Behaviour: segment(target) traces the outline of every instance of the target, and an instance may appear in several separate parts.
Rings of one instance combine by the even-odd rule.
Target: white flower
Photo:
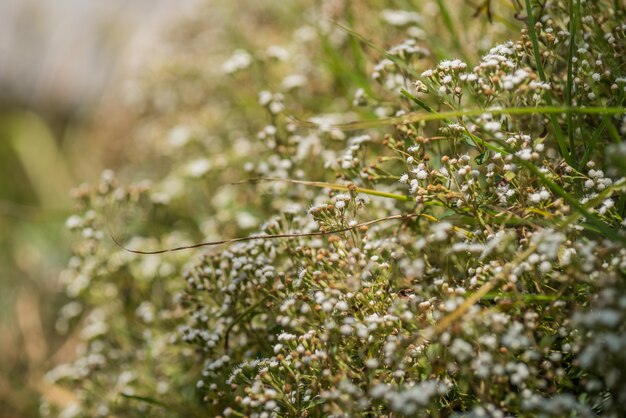
[[[222,64],[222,71],[228,74],[234,73],[249,67],[252,62],[252,56],[246,51],[242,49],[236,49],[233,54],[227,61]]]
[[[365,365],[367,368],[374,369],[377,367],[378,367],[379,363],[377,359],[373,358],[370,358],[365,361]]]
[[[496,121],[491,121],[484,124],[484,129],[491,132],[495,132],[500,131],[501,127],[501,123]]]
[[[412,23],[419,23],[422,21],[422,17],[418,13],[401,10],[396,10],[386,9],[381,12],[382,18],[389,24],[393,26],[405,26]]]
[[[73,230],[78,228],[82,226],[83,225],[83,221],[81,217],[77,215],[71,215],[66,221],[65,225],[67,229]]]
[[[348,309],[348,304],[344,301],[343,300],[336,303],[335,308],[336,309],[340,311],[347,311]]]
[[[178,125],[171,130],[168,135],[168,142],[172,147],[177,148],[183,147],[191,138],[191,130],[188,126],[182,125]]]
[[[259,93],[259,97],[258,101],[261,106],[266,106],[272,101],[273,97],[272,93],[268,91],[264,90]]]
[[[282,333],[278,335],[277,339],[280,341],[286,341],[295,340],[296,338],[297,337],[293,334],[282,332]]]
[[[273,58],[278,60],[280,61],[284,61],[288,59],[289,57],[289,53],[285,48],[278,46],[272,45],[274,46],[269,46],[266,50],[266,54],[269,58]]]
[[[437,67],[437,69],[444,71],[456,70],[457,71],[459,70],[463,70],[467,68],[467,64],[458,59],[454,59],[456,60],[444,60],[439,63]]]
[[[458,359],[459,361],[464,362],[469,359],[473,357],[474,351],[471,344],[457,337],[453,342],[450,348],[450,353]]]
[[[197,178],[201,177],[207,173],[211,169],[211,164],[209,160],[205,158],[200,158],[202,159],[197,159],[188,163],[185,169],[187,175],[191,177]]]
[[[428,177],[428,173],[426,170],[422,169],[417,169],[419,170],[416,170],[415,174],[418,179],[423,180],[427,178]]]
[[[516,153],[516,157],[517,156],[521,159],[527,161],[531,159],[532,157],[532,150],[528,148],[524,148]]]
[[[289,90],[300,87],[304,86],[306,84],[307,80],[305,76],[298,74],[292,74],[285,77],[282,82],[282,86],[285,90]]]

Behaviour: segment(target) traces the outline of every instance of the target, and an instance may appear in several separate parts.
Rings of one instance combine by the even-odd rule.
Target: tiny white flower
[[[377,367],[378,367],[379,363],[377,359],[373,358],[370,358],[365,361],[365,365],[367,368],[374,369]]]

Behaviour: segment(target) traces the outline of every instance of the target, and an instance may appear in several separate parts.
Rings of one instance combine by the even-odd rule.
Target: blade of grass
[[[374,93],[370,85],[369,78],[366,69],[366,64],[367,60],[358,39],[354,37],[350,37],[350,45],[354,62],[353,68],[359,81],[359,85],[369,96],[373,96]],[[348,1],[346,5],[346,10],[345,17],[350,27],[354,27],[355,23],[353,7],[353,1]]]
[[[399,67],[410,75],[416,78],[420,76],[410,67],[410,66],[401,59],[389,53],[384,49],[378,46],[368,39],[363,36],[352,29],[345,26],[337,22],[332,22],[337,26],[351,36],[359,40],[364,44],[378,52],[386,58],[393,62]]]
[[[265,177],[261,178],[255,178],[232,183],[237,184],[251,183],[263,181],[278,181],[305,185],[315,187],[332,189],[333,190],[348,191],[353,190],[359,193],[398,200],[405,201],[413,201],[413,197],[402,195],[370,189],[364,188],[325,182],[313,181],[297,180],[280,178],[270,177]]]
[[[567,84],[565,92],[566,105],[572,108],[573,71],[573,59],[576,49],[576,34],[579,15],[579,8],[580,4],[579,0],[576,1],[576,6],[574,6],[574,0],[568,0],[568,8],[570,17],[569,26],[569,30],[570,34],[567,67]],[[567,113],[567,127],[570,144],[570,148],[574,154],[575,152],[574,134],[573,123],[573,113]]]
[[[531,2],[531,0],[525,0],[528,19],[528,33],[533,47],[533,51],[536,63],[537,71],[542,82],[546,83],[547,81],[542,62],[541,57],[538,38],[535,27],[535,22]],[[561,128],[555,116],[550,114],[550,119],[561,155],[570,166],[575,166],[570,152],[574,150],[568,150],[564,140]],[[548,106],[552,106],[551,90],[545,90],[544,97]]]
[[[457,51],[461,54],[461,56],[465,62],[469,62],[469,59],[462,44],[461,43],[459,34],[456,29],[456,25],[454,23],[451,15],[444,0],[437,0],[438,7],[445,26],[452,38],[452,42]]]
[[[622,137],[613,123],[608,117],[607,120],[607,128],[609,133],[611,137],[614,141],[616,143],[621,143],[622,141]]]
[[[327,36],[320,32],[319,37],[324,55],[326,59],[322,61],[325,63],[328,70],[335,78],[335,87],[339,89],[342,95],[348,94],[349,86],[354,81],[361,87],[359,80],[355,80],[349,75],[353,73],[346,65],[346,61],[342,56],[330,42]]]
[[[485,300],[493,300],[499,298],[508,298],[521,300],[524,302],[552,302],[556,300],[573,300],[573,297],[567,297],[560,294],[553,295],[551,294],[531,294],[525,293],[521,294],[510,292],[501,292],[499,293],[489,293],[482,298]]]
[[[157,406],[164,408],[168,410],[173,410],[168,405],[164,404],[164,403],[149,397],[141,396],[128,394],[121,392],[120,395],[125,398],[142,402]]]
[[[595,228],[606,237],[613,241],[626,242],[626,238],[617,233],[611,226],[599,219],[593,214],[574,197],[549,178],[533,164],[518,157],[516,160],[540,179],[541,182],[570,205],[577,210],[580,214],[586,218],[587,223]]]
[[[626,180],[621,180],[623,181],[618,181],[607,187],[598,193],[597,193],[595,197],[587,201],[584,205],[585,208],[593,208],[601,204],[603,201],[612,196],[619,193],[620,197],[624,195],[624,190],[626,190]],[[575,219],[575,215],[571,215],[562,223],[572,223]]]
[[[67,191],[71,188],[74,182],[66,158],[58,145],[48,124],[39,116],[34,113],[25,111],[9,113],[0,120],[0,125],[7,127],[9,144],[15,153],[28,177],[42,207],[46,209],[65,210],[72,207]]]
[[[511,154],[508,151],[483,139],[473,134],[466,128],[466,132],[474,142],[479,144],[488,149],[491,151],[499,153],[506,155]]]
[[[585,152],[582,158],[578,167],[578,171],[581,171],[589,160],[591,154],[594,150],[599,139],[604,132],[609,122],[609,117],[605,116],[602,121],[599,127],[595,129],[591,139],[587,145]]]
[[[436,113],[433,109],[424,102],[415,96],[413,95],[403,88],[401,90],[401,94],[410,100],[423,109],[430,113]]]
[[[521,115],[544,114],[565,114],[569,113],[582,114],[602,114],[609,115],[622,114],[626,113],[626,107],[570,107],[545,106],[541,107],[518,107],[491,109],[480,109],[462,110],[434,113],[413,112],[402,116],[378,119],[371,121],[361,121],[330,125],[324,125],[325,128],[331,128],[346,131],[352,131],[379,127],[387,125],[404,125],[417,122],[426,121],[438,121],[458,117],[466,117],[479,116],[485,113],[489,113],[493,115]],[[323,125],[310,121],[304,121],[292,115],[287,115],[293,122],[301,126],[312,128],[321,128]],[[615,133],[619,136],[616,129]]]

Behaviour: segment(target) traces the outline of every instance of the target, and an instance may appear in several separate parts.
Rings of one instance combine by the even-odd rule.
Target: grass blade
[[[532,9],[531,0],[525,0],[528,19],[528,32],[532,45],[538,74],[542,82],[547,82],[547,80],[542,63],[537,33],[535,27],[535,22]],[[572,158],[563,137],[563,134],[560,126],[555,116],[551,114],[550,119],[561,155],[571,167],[574,165]],[[546,90],[544,97],[547,105],[552,106],[551,90]]]
[[[573,72],[573,59],[576,49],[576,34],[579,15],[579,8],[580,4],[579,0],[576,1],[576,6],[574,6],[574,0],[568,0],[568,7],[570,16],[569,27],[570,36],[569,41],[569,45],[567,65],[567,83],[565,93],[566,104],[568,107],[572,107]],[[569,113],[567,115],[567,127],[570,144],[570,149],[573,155],[575,155],[574,130],[573,127],[573,114]]]
[[[286,182],[294,184],[300,184],[315,187],[332,189],[333,190],[348,191],[353,190],[359,193],[380,197],[389,198],[402,201],[413,201],[413,197],[402,195],[370,189],[364,188],[325,182],[287,179],[271,177],[264,177],[262,178],[255,178],[234,183],[233,184],[253,183],[263,181],[277,181]]]
[[[609,122],[609,117],[605,116],[602,121],[599,127],[595,129],[594,133],[591,139],[587,145],[583,156],[578,167],[578,171],[581,171],[585,165],[588,161],[599,139],[604,132]]]
[[[344,31],[351,36],[355,38],[364,44],[378,52],[386,58],[393,62],[408,74],[412,76],[417,78],[419,75],[407,64],[401,59],[394,55],[389,53],[384,49],[378,46],[371,41],[352,29],[345,26],[337,22],[334,22],[335,25]]]
[[[599,219],[593,214],[574,197],[549,178],[543,173],[533,164],[518,158],[518,162],[539,178],[544,185],[578,211],[581,215],[585,217],[589,225],[597,228],[597,230],[605,236],[613,241],[626,242],[626,239],[618,233],[609,225]]]
[[[448,9],[445,0],[437,0],[438,7],[445,26],[452,38],[452,42],[457,51],[461,54],[461,56],[465,62],[469,61],[468,57],[463,46],[459,40],[460,36],[456,29],[456,26]]]
[[[401,89],[401,94],[410,100],[423,109],[430,113],[435,113],[435,111],[429,106],[424,102],[415,96],[404,89]]]
[[[542,107],[518,107],[491,109],[480,109],[462,110],[434,113],[413,112],[402,116],[378,119],[371,121],[359,121],[340,124],[328,125],[323,125],[310,121],[304,121],[292,115],[287,115],[293,122],[303,127],[316,128],[331,128],[346,131],[352,131],[379,127],[389,125],[402,125],[425,121],[438,121],[453,118],[479,116],[486,113],[494,115],[522,115],[545,114],[551,115],[572,113],[577,114],[593,114],[616,115],[626,113],[626,107],[572,107],[544,106]]]
[[[132,400],[134,400],[146,403],[164,408],[168,410],[171,410],[171,408],[162,402],[159,401],[149,397],[134,395],[128,394],[121,392],[120,395],[125,398]]]

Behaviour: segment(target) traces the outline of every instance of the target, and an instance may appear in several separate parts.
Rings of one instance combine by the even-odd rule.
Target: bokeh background
[[[104,167],[118,167],[125,158],[131,118],[121,105],[131,90],[125,83],[163,53],[162,43],[173,23],[192,11],[195,1],[139,0],[1,0],[0,5],[0,417],[37,416],[38,398],[45,389],[40,387],[41,375],[68,350],[67,344],[54,331],[55,316],[63,298],[58,285],[58,275],[66,264],[71,250],[71,238],[63,224],[73,208],[69,189],[98,177]],[[48,397],[64,397],[63,393],[47,393]]]

